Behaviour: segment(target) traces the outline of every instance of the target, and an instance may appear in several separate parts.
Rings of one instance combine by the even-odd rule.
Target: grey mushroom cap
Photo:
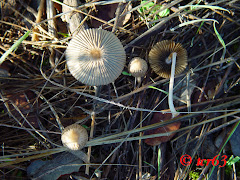
[[[88,134],[86,129],[80,125],[76,124],[73,124],[69,126],[65,127],[62,133],[61,138],[63,145],[71,150],[79,150],[83,148],[86,144],[88,140]]]
[[[176,52],[177,54],[176,65],[175,71],[175,75],[177,75],[183,72],[185,69],[187,65],[187,53],[186,49],[179,43],[175,43],[174,41],[166,40],[158,42],[155,46],[154,44],[153,48],[150,50],[149,55],[149,62],[150,66],[153,70],[155,73],[164,78],[169,78],[171,74],[171,57],[173,52]]]
[[[143,77],[148,69],[148,67],[147,62],[143,59],[139,57],[135,57],[129,62],[128,69],[132,76],[137,77],[135,78],[142,77]]]
[[[80,32],[75,36],[71,40],[66,50],[66,55],[67,65],[70,72],[76,79],[83,83],[87,85],[97,86],[104,85],[108,84],[114,81],[120,76],[126,62],[126,55],[123,46],[118,38],[111,32],[101,29],[87,29]]]

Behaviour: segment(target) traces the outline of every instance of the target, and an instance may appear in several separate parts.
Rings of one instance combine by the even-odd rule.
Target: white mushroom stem
[[[136,79],[139,85],[140,84],[141,84],[142,77],[136,77]]]
[[[173,53],[172,54],[172,58],[171,73],[169,86],[169,90],[168,101],[169,107],[172,114],[172,118],[173,118],[179,115],[179,114],[175,109],[173,102],[173,91],[174,79],[175,71],[176,61],[177,53],[175,52]]]

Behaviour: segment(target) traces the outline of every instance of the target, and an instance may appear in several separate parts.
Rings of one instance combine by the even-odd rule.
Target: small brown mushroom
[[[177,53],[176,62],[175,75],[179,74],[186,68],[187,64],[187,53],[186,49],[184,49],[180,43],[176,43],[173,41],[168,40],[164,40],[164,41],[159,42],[150,50],[149,55],[149,62],[151,67],[155,73],[164,78],[169,78],[171,73],[172,56],[175,51]]]
[[[132,76],[136,77],[139,84],[141,81],[141,76],[142,78],[145,74],[148,68],[147,62],[139,57],[135,57],[129,62],[128,69]]]
[[[116,80],[120,76],[125,64],[126,60],[126,55],[123,47],[119,39],[111,32],[101,29],[85,29],[87,30],[80,31],[77,35],[73,37],[68,46],[66,51],[66,55],[67,65],[70,72],[75,78],[85,84],[95,86],[105,85],[110,83]]]
[[[88,135],[87,130],[83,127],[77,124],[73,124],[69,126],[65,127],[62,133],[61,138],[63,145],[71,150],[79,150],[83,148],[86,144],[88,140]]]
[[[173,131],[178,130],[181,124],[181,122],[176,122],[155,129],[149,130],[144,133],[144,135],[157,134],[165,133]],[[169,141],[176,133],[173,133],[168,136],[163,136],[152,138],[145,139],[144,142],[149,145],[153,146],[161,144],[161,143]],[[153,118],[150,123],[151,124],[159,123],[159,122],[168,120],[172,118],[172,115],[169,113],[164,114],[160,113],[154,113]]]

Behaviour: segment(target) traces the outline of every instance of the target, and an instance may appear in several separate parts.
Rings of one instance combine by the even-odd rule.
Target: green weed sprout
[[[14,51],[14,50],[18,48],[18,47],[22,42],[24,40],[28,37],[31,31],[30,30],[28,31],[16,42],[4,53],[0,59],[0,65],[4,62],[8,55]]]
[[[157,5],[153,2],[146,3],[149,1],[141,1],[141,4],[146,4],[144,5],[140,8],[139,7],[138,11],[141,15],[143,17],[147,16],[151,16],[151,15],[155,14],[153,18],[155,20],[160,19],[158,18],[164,17],[169,15],[170,11],[169,9],[166,9],[162,11],[158,11],[160,10],[164,7],[160,5]],[[144,17],[143,19],[145,19]]]

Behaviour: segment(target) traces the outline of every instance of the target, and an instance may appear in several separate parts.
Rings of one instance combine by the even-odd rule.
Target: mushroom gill
[[[171,73],[172,56],[175,51],[177,53],[176,62],[175,75],[179,74],[186,68],[187,64],[187,52],[182,46],[180,43],[176,43],[173,41],[168,40],[164,40],[157,43],[157,44],[153,46],[149,53],[149,62],[151,67],[155,73],[164,78],[169,78]]]

